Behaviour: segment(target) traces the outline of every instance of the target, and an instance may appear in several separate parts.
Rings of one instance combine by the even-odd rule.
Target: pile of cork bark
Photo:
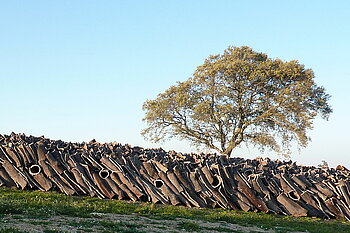
[[[114,143],[99,143],[94,140],[87,143],[71,143],[44,138],[11,133],[11,135],[0,135],[0,186],[4,186],[25,189],[37,189],[45,191],[54,190],[70,195],[88,195],[103,198],[111,198],[195,207],[236,209],[247,211],[258,211],[297,216],[313,216],[323,218],[344,218],[350,221],[350,171],[341,165],[336,168],[300,166],[290,162],[258,158],[253,160],[238,158],[229,158],[223,155],[209,154],[187,154],[177,153],[173,151],[167,152],[161,149],[147,149]]]

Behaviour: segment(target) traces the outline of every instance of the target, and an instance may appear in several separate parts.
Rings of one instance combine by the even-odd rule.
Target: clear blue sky
[[[68,141],[88,141],[94,138],[100,142],[113,141],[146,147],[161,147],[185,152],[196,151],[185,142],[170,141],[158,146],[145,141],[139,134],[144,126],[142,104],[178,81],[186,80],[208,55],[220,53],[230,45],[236,46],[247,45],[258,51],[286,60],[296,59],[315,71],[317,83],[325,87],[332,96],[331,103],[334,109],[329,121],[316,120],[314,129],[310,134],[313,140],[302,152],[294,151],[292,158],[302,164],[317,165],[324,159],[332,166],[343,164],[349,168],[350,151],[348,147],[350,130],[349,118],[350,112],[349,98],[350,74],[350,1],[343,0],[333,1],[268,1],[235,1],[171,0],[145,1],[43,1],[0,1],[0,97],[1,103],[0,134],[8,134],[14,131]],[[260,154],[257,150],[243,146],[234,155],[252,159]],[[271,153],[266,153],[262,156],[277,157]]]

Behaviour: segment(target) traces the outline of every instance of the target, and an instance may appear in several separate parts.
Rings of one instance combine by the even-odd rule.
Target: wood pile
[[[93,140],[88,143],[74,143],[13,133],[9,135],[0,135],[0,186],[12,187],[22,189],[56,190],[69,195],[88,195],[102,198],[132,200],[192,207],[219,208],[258,212],[258,211],[297,216],[309,216],[323,218],[333,218],[350,220],[350,171],[343,166],[335,168],[319,168],[308,166],[301,166],[289,161],[275,161],[259,158],[255,159],[229,158],[223,155],[209,154],[184,154],[171,151],[167,152],[162,149],[147,149],[114,143],[99,143]]]

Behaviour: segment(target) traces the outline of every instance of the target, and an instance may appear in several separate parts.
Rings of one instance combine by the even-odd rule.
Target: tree
[[[250,143],[262,149],[267,148],[287,156],[293,141],[297,142],[299,146],[305,147],[310,139],[307,135],[307,131],[313,128],[313,120],[318,115],[327,120],[332,110],[328,102],[330,96],[326,93],[324,88],[316,85],[313,71],[306,68],[296,60],[285,62],[279,59],[269,58],[266,54],[257,52],[246,46],[240,47],[230,47],[221,54],[209,56],[202,65],[197,68],[193,75],[186,81],[178,83],[157,96],[155,100],[147,100],[142,107],[146,112],[144,120],[148,126],[142,131],[142,135],[155,142],[173,136],[188,140],[195,145],[204,145],[221,153],[230,155],[234,149],[243,142]]]
[[[318,166],[319,168],[324,169],[328,169],[329,167],[328,163],[324,160],[322,160],[322,161]]]

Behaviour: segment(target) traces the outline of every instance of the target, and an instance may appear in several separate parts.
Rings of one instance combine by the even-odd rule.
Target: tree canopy
[[[293,142],[297,142],[300,146],[305,147],[310,139],[307,134],[309,130],[313,128],[313,120],[318,115],[327,120],[332,110],[328,102],[330,96],[326,93],[324,88],[316,85],[313,71],[306,68],[296,60],[288,61],[270,58],[266,54],[254,51],[249,47],[243,46],[241,47],[229,47],[222,54],[210,55],[203,64],[198,67],[192,76],[186,81],[178,83],[157,96],[155,100],[147,100],[143,106],[147,127],[141,132],[145,137],[155,142],[170,137],[175,137],[188,140],[195,145],[204,145],[221,153],[230,155],[235,147],[244,142],[257,146],[261,149],[268,148],[279,153],[284,153],[288,152]]]

